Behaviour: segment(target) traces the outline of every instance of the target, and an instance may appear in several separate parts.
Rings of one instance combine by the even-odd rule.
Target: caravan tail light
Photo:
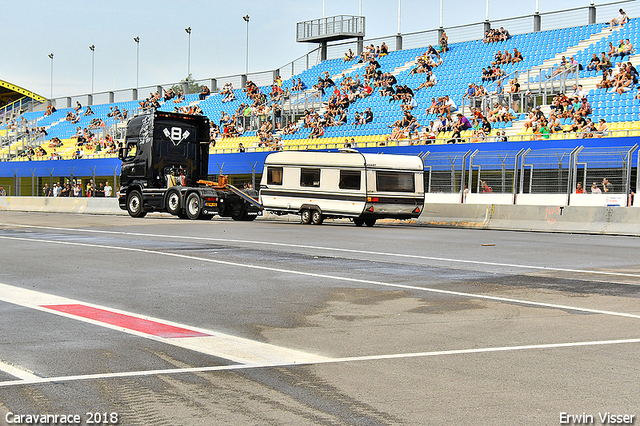
[[[367,197],[367,202],[379,202],[379,198],[377,197]]]

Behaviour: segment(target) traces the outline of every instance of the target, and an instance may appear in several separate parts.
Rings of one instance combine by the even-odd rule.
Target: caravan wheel
[[[304,209],[301,213],[301,222],[304,224],[309,224],[311,223],[312,215],[310,210],[308,209]]]
[[[316,210],[315,209],[312,213],[311,223],[314,225],[320,225],[322,224],[324,220],[324,216],[322,215],[320,211]]]
[[[360,218],[354,218],[353,221],[356,226],[359,227],[363,226],[364,222],[364,220]]]

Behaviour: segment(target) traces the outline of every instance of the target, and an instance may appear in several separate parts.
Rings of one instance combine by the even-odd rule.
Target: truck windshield
[[[414,173],[407,172],[376,171],[376,181],[377,191],[386,192],[415,192],[415,184]]]
[[[137,140],[135,140],[125,141],[127,150],[126,152],[126,156],[124,160],[127,161],[134,160],[132,159],[136,156],[137,150]]]

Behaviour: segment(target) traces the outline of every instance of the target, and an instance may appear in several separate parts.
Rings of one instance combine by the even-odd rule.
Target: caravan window
[[[342,189],[360,190],[361,186],[361,172],[352,170],[340,170],[340,175],[339,188]]]
[[[415,192],[415,186],[414,173],[408,172],[396,172],[378,171],[376,174],[377,191],[390,192]]]
[[[282,167],[267,167],[267,184],[270,185],[282,185],[283,169]]]
[[[308,168],[302,168],[300,176],[300,187],[320,187],[320,169],[312,168],[314,169]]]

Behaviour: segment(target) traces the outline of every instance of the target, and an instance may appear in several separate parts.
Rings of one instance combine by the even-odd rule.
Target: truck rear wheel
[[[192,220],[198,219],[201,214],[202,209],[200,197],[198,193],[194,192],[187,197],[185,208],[186,212],[188,218]]]
[[[319,210],[313,210],[311,219],[311,223],[314,225],[320,225],[322,224],[324,220],[324,217]]]
[[[165,204],[167,212],[173,215],[178,215],[181,210],[181,197],[180,192],[176,189],[168,189],[166,196]]]
[[[145,216],[147,212],[144,211],[143,206],[142,196],[140,192],[135,190],[128,195],[127,200],[127,210],[130,216],[136,218],[141,218]]]
[[[241,206],[240,211],[236,214],[232,214],[232,219],[235,221],[253,221],[256,217],[255,215],[249,216],[248,211],[249,206],[244,202]]]
[[[311,223],[312,213],[311,215],[311,210],[307,209],[303,209],[301,213],[301,220],[303,224],[309,224]]]

